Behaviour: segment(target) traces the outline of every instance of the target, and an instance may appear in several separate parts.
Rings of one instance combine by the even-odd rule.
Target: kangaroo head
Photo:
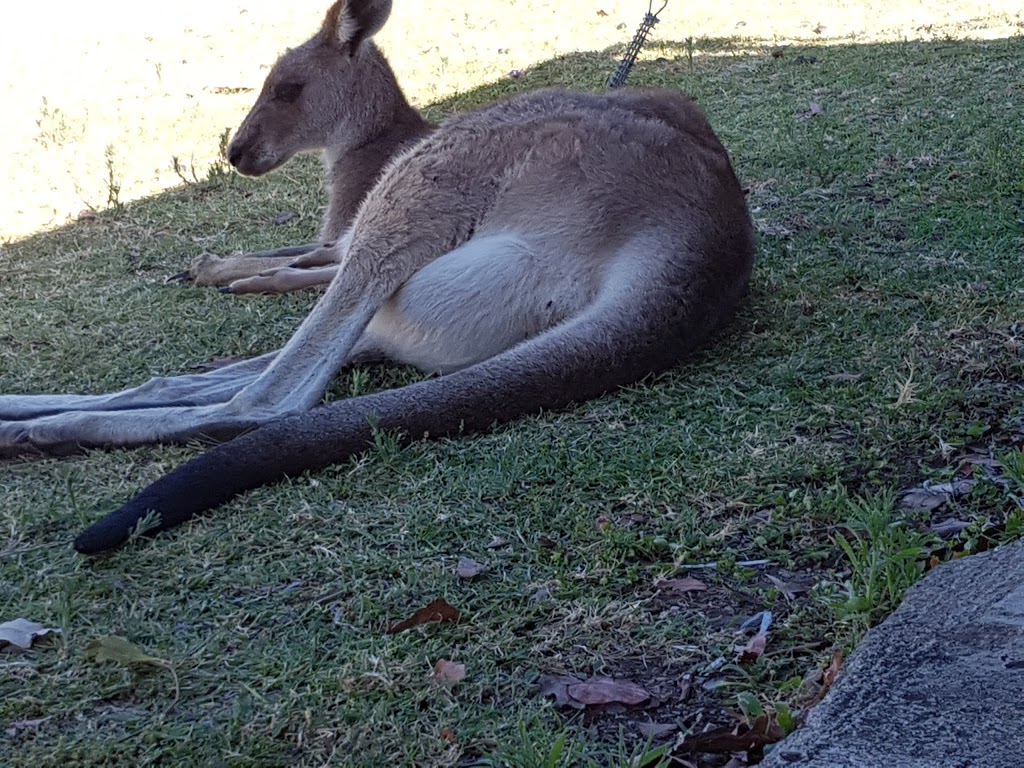
[[[298,152],[334,147],[343,148],[361,143],[387,119],[387,100],[392,90],[393,76],[382,56],[369,40],[386,22],[391,10],[391,0],[337,0],[328,11],[321,29],[305,43],[284,53],[272,68],[254,105],[238,129],[228,148],[228,161],[244,175],[260,176],[279,167]]]

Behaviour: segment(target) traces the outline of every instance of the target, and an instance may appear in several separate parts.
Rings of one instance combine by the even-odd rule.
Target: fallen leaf
[[[758,626],[757,632],[740,651],[740,662],[746,664],[753,663],[762,656],[766,648],[767,640],[767,633],[773,621],[773,615],[771,611],[762,611],[746,620],[741,626],[741,630],[746,630],[754,626]]]
[[[693,673],[684,673],[680,679],[680,687],[679,702],[685,702],[692,690],[693,680]]]
[[[834,683],[840,673],[844,658],[844,654],[841,648],[835,652],[829,666],[822,672],[822,684],[827,691]]]
[[[739,724],[731,728],[727,727],[714,728],[686,738],[673,753],[691,753],[695,752],[719,754],[730,754],[734,752],[760,750],[765,746],[778,742],[785,736],[783,729],[763,714],[756,719],[753,725]]]
[[[819,103],[812,101],[809,104],[809,113],[811,116],[815,116],[823,114],[823,109]]]
[[[839,383],[854,382],[860,380],[862,374],[839,373],[823,376],[822,379],[823,381]]]
[[[460,615],[458,611],[444,600],[439,598],[428,605],[418,610],[409,618],[392,626],[387,630],[387,634],[396,634],[425,623],[434,622],[449,622],[454,623],[459,621]]]
[[[292,211],[288,211],[280,214],[272,218],[271,223],[276,226],[282,225],[298,218],[298,214]]]
[[[743,648],[740,654],[740,662],[744,664],[749,664],[756,661],[765,653],[767,642],[767,634],[760,632],[751,638]]]
[[[637,723],[637,729],[641,735],[650,740],[654,740],[678,730],[678,726],[672,723],[660,724],[662,723],[646,722]]]
[[[999,467],[1001,462],[997,459],[985,454],[971,453],[965,455],[959,459],[962,465],[977,465],[987,467]]]
[[[6,735],[10,737],[15,737],[19,733],[23,731],[36,731],[40,725],[52,719],[53,716],[42,717],[44,718],[17,720],[11,723],[9,727],[5,730]]]
[[[793,600],[798,596],[804,594],[809,593],[813,586],[813,583],[805,582],[796,580],[786,581],[778,578],[770,574],[765,574],[766,578],[772,583],[787,600]]]
[[[906,509],[917,511],[931,511],[941,506],[946,503],[947,499],[946,495],[941,493],[935,493],[926,489],[915,489],[906,493],[901,501],[901,506]]]
[[[461,579],[469,580],[478,576],[486,570],[486,566],[468,557],[460,556],[456,570],[457,576]]]
[[[948,494],[954,497],[958,497],[966,495],[971,491],[976,483],[976,480],[960,477],[956,477],[949,482],[936,484],[926,485],[926,489],[932,492]]]
[[[565,675],[543,675],[538,680],[538,695],[543,696],[553,696],[559,706],[574,706],[578,708],[582,708],[581,704],[570,699],[568,692],[568,686],[580,683],[579,678]]]
[[[560,706],[569,706],[580,709],[590,706],[598,706],[616,703],[631,706],[637,706],[648,702],[651,696],[644,688],[630,681],[599,676],[595,676],[582,681],[574,676],[560,675],[543,675],[538,681],[540,696],[553,696]]]
[[[901,507],[916,511],[931,511],[941,506],[952,498],[956,498],[967,495],[977,482],[971,478],[955,477],[950,482],[935,484],[925,484],[921,487],[909,490],[904,495],[901,501]]]
[[[466,669],[465,665],[442,659],[436,662],[430,678],[433,683],[437,685],[452,686],[463,680],[466,675]]]
[[[98,661],[112,661],[125,666],[167,666],[168,662],[163,659],[149,655],[140,647],[119,636],[111,635],[95,639],[89,642],[85,650],[86,656]]]
[[[773,620],[773,612],[765,610],[757,613],[744,620],[740,626],[740,631],[749,631],[757,627],[759,632],[764,633],[770,628]]]
[[[684,577],[682,578],[656,580],[654,586],[659,589],[677,594],[681,594],[704,591],[708,588],[704,582],[692,577]]]
[[[487,549],[493,549],[500,548],[505,546],[509,543],[507,539],[501,538],[503,537],[494,536],[490,542],[486,545],[485,545]]]
[[[443,740],[450,744],[457,744],[457,738],[454,732],[451,728],[445,728],[441,730],[440,736]]]
[[[51,634],[60,634],[61,630],[44,626],[44,625],[21,618],[0,624],[0,652],[18,653],[30,649],[35,639],[44,637]]]
[[[601,705],[613,703],[618,703],[634,706],[647,702],[650,698],[650,694],[640,686],[629,681],[598,676],[594,676],[582,682],[578,682],[567,687],[567,692],[570,697],[584,705]]]
[[[965,521],[952,518],[930,525],[929,530],[941,537],[946,538],[956,535],[969,527],[972,523]]]
[[[596,520],[596,525],[598,529],[602,531],[608,528],[613,525],[612,519],[608,516],[603,514],[598,516]]]

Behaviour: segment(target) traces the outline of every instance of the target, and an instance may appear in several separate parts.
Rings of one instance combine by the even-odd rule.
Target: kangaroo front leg
[[[236,281],[259,276],[280,269],[289,267],[304,268],[336,264],[340,253],[346,250],[350,236],[347,232],[335,243],[311,244],[224,258],[209,254],[204,254],[194,260],[186,278],[201,286],[229,286]]]
[[[263,293],[284,293],[327,284],[331,282],[338,270],[338,265],[307,269],[287,267],[268,271],[259,275],[234,281],[221,290],[226,293],[234,294]]]
[[[218,271],[230,267],[222,266],[222,262],[229,264],[240,260],[251,259],[264,260],[258,269],[264,270],[276,265],[286,266],[294,262],[294,260],[321,247],[321,243],[309,243],[296,246],[290,246],[228,257],[220,257],[210,253],[204,253],[194,259],[189,269],[169,276],[165,281],[196,282],[201,285],[218,285],[222,283],[210,282],[216,280]],[[250,265],[247,269],[257,269],[256,265]],[[239,269],[246,268],[239,265]]]

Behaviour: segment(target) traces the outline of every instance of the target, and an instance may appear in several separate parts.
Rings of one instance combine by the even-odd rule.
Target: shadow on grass
[[[800,707],[797,682],[853,636],[836,607],[845,568],[832,536],[848,519],[850,499],[977,470],[972,495],[929,512],[886,511],[923,527],[952,514],[974,525],[962,539],[935,543],[935,555],[991,545],[1010,535],[1015,508],[996,478],[976,469],[1024,443],[1021,277],[1024,272],[1024,196],[1019,173],[1024,141],[1019,115],[1021,40],[773,48],[719,40],[652,45],[631,83],[683,88],[698,98],[732,154],[761,236],[753,291],[732,328],[711,351],[674,372],[563,414],[527,419],[480,438],[377,451],[362,460],[261,491],[166,538],[84,566],[68,551],[32,547],[55,544],[193,451],[158,447],[0,467],[11,556],[0,559],[0,614],[50,620],[64,627],[63,652],[30,656],[24,676],[0,698],[0,720],[54,718],[0,745],[4,764],[41,764],[55,756],[134,759],[142,748],[178,761],[213,762],[229,754],[283,762],[357,753],[367,766],[435,761],[452,748],[467,756],[518,744],[518,723],[536,743],[554,743],[562,725],[531,687],[539,672],[625,675],[657,692],[657,707],[598,714],[582,737],[586,754],[604,759],[620,727],[628,745],[642,741],[637,724],[649,720],[683,728],[731,722],[737,691]],[[316,296],[236,297],[161,282],[204,249],[224,254],[306,241],[316,234],[322,202],[318,163],[304,158],[264,181],[220,175],[5,247],[0,272],[0,392],[107,390],[221,356],[250,356],[284,343]],[[433,119],[547,84],[600,89],[618,53],[569,55],[427,108]],[[121,633],[177,665],[177,695],[164,677],[85,663],[81,651],[88,636]],[[777,612],[770,653],[747,668],[704,672],[716,658],[731,658],[739,621],[766,606]],[[442,594],[468,617],[460,626],[384,639],[382,628]],[[719,562],[701,599],[659,592],[653,581],[708,561]],[[468,679],[449,693],[431,688],[427,672],[438,658],[467,661]],[[371,371],[337,382],[335,397],[408,380],[409,374]],[[489,565],[488,576],[472,583],[452,581],[453,562],[463,553]],[[817,584],[814,592],[785,599],[767,576]],[[709,685],[684,696],[675,683],[686,673]],[[762,570],[733,565],[748,560],[768,562]]]

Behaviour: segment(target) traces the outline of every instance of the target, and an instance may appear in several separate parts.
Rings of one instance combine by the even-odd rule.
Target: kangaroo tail
[[[734,242],[735,254],[696,257],[688,268],[677,262],[691,260],[680,254],[672,271],[686,275],[685,285],[674,274],[650,281],[636,281],[624,272],[584,312],[490,359],[448,375],[399,388],[344,400],[268,424],[216,447],[154,482],[122,507],[91,526],[77,537],[73,545],[82,554],[96,554],[123,544],[140,521],[155,510],[161,522],[146,535],[169,529],[246,491],[343,461],[373,446],[373,421],[382,430],[398,430],[405,441],[482,431],[525,415],[593,398],[650,374],[672,368],[681,358],[704,343],[730,316],[746,287],[753,258],[750,242]]]

